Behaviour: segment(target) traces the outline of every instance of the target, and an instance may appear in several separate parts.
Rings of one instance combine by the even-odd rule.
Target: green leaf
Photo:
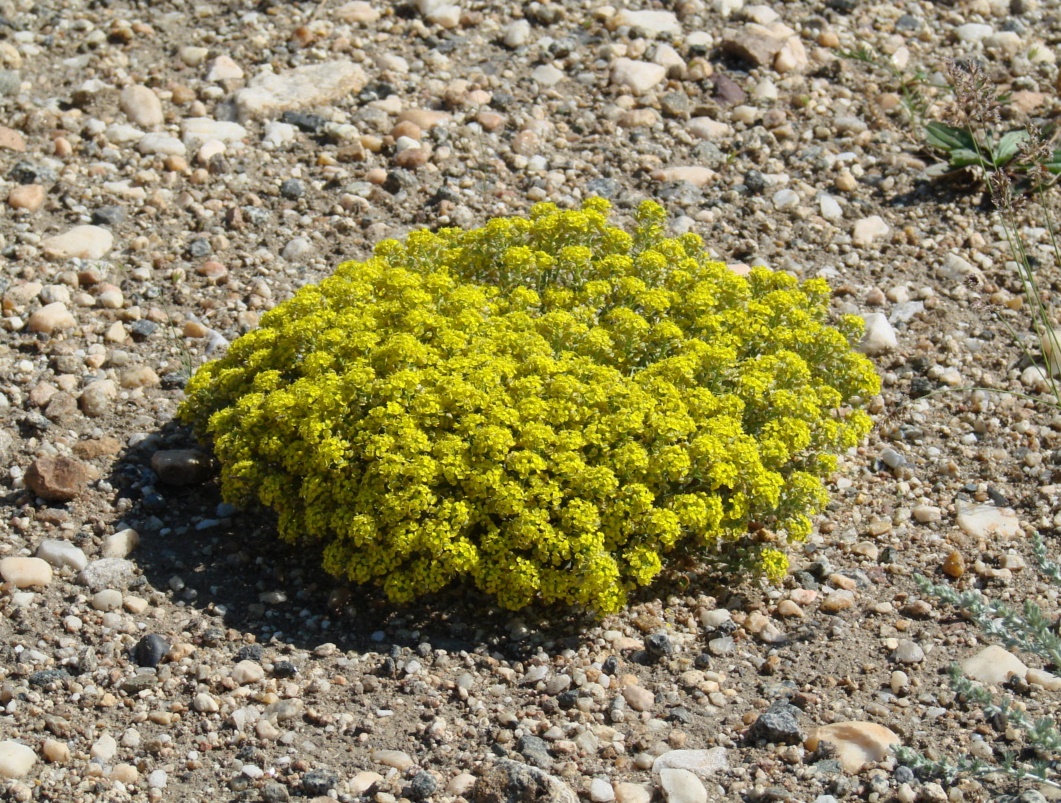
[[[926,139],[929,145],[942,150],[949,151],[959,148],[964,148],[975,151],[976,144],[970,132],[964,128],[958,128],[938,122],[931,122],[926,125],[925,131]]]
[[[1054,174],[1061,174],[1061,149],[1053,151],[1053,152],[1043,165],[1045,169]]]
[[[950,151],[950,166],[957,167],[980,166],[986,168],[991,168],[997,166],[976,150],[964,148],[957,148]]]
[[[993,154],[994,161],[996,166],[1001,166],[1007,163],[1014,158],[1018,152],[1021,143],[1028,139],[1029,135],[1028,131],[1023,129],[1018,129],[1007,133],[1003,136]]]

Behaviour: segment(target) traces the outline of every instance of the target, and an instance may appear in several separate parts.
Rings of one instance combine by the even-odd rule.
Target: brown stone
[[[111,436],[106,436],[99,438],[80,441],[75,444],[72,449],[76,456],[84,460],[90,460],[102,457],[108,457],[118,454],[122,448],[122,444],[118,439]]]
[[[175,450],[161,450],[152,455],[151,468],[159,477],[161,482],[171,485],[181,486],[201,484],[209,479],[214,472],[210,456],[201,451],[193,449],[179,449]]]
[[[60,391],[51,396],[47,404],[44,409],[44,414],[49,420],[56,421],[64,421],[72,419],[75,415],[77,411],[77,399],[69,393]]]
[[[944,561],[942,567],[944,573],[948,576],[956,579],[962,577],[965,572],[965,562],[961,553],[957,550],[952,550]]]
[[[424,165],[428,160],[430,156],[430,151],[425,147],[413,147],[402,151],[395,156],[395,164],[399,167],[406,169],[415,169]]]
[[[25,141],[21,133],[11,128],[4,126],[0,126],[0,149],[5,149],[23,153],[26,149]]]
[[[36,494],[47,501],[58,502],[70,501],[83,492],[88,483],[98,477],[98,473],[92,466],[74,458],[65,456],[46,456],[37,459],[31,464],[25,475],[25,483]]]
[[[44,186],[33,184],[15,186],[11,189],[7,198],[8,205],[14,209],[24,209],[31,212],[37,211],[43,204],[46,198],[46,192]]]

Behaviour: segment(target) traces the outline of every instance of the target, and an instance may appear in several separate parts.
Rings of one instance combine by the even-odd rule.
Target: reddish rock
[[[80,441],[73,446],[74,453],[83,460],[87,460],[116,455],[122,450],[122,444],[118,439],[111,436],[105,436],[101,438]]]
[[[25,484],[41,498],[53,502],[64,502],[72,500],[82,493],[89,482],[97,478],[98,474],[93,467],[74,458],[65,456],[47,457],[37,458],[30,466],[25,475]]]

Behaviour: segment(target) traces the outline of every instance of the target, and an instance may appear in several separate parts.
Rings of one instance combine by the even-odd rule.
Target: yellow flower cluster
[[[190,382],[179,415],[216,449],[226,499],[243,505],[256,501],[277,510],[283,539],[322,539],[325,571],[358,583],[380,583],[393,601],[406,601],[465,577],[513,610],[539,599],[577,604],[605,613],[621,608],[629,590],[652,582],[670,550],[742,537],[752,520],[802,539],[827,500],[821,480],[836,468],[835,454],[856,445],[870,430],[869,416],[852,405],[878,391],[879,380],[868,360],[851,348],[861,333],[861,319],[847,317],[829,325],[827,283],[756,269],[744,278],[708,258],[697,236],[664,237],[665,212],[654,202],[641,205],[633,234],[608,225],[608,202],[592,198],[577,212],[538,204],[527,218],[499,218],[476,230],[417,231],[403,242],[383,241],[366,262],[347,262],[320,285],[306,287],[263,317],[260,328],[238,339],[223,358],[203,366]],[[771,546],[760,553],[761,569],[776,579],[787,570],[785,554]]]

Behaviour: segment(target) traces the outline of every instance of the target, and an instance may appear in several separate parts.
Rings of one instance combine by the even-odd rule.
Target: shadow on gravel
[[[340,650],[383,654],[428,643],[437,650],[495,653],[506,659],[520,660],[538,653],[577,649],[586,641],[585,633],[601,623],[587,614],[577,614],[557,606],[530,608],[517,613],[499,609],[491,598],[471,587],[452,588],[403,606],[389,602],[377,587],[344,584],[320,570],[320,551],[307,544],[289,545],[278,540],[275,517],[270,511],[238,512],[222,502],[216,476],[204,483],[182,487],[163,484],[152,469],[152,456],[160,450],[196,449],[196,444],[187,430],[172,423],[126,450],[107,479],[114,488],[119,516],[113,529],[131,527],[140,534],[140,545],[130,557],[144,573],[130,588],[139,596],[165,595],[175,606],[192,612],[184,626],[194,644],[215,647],[229,641],[235,650],[252,639],[259,644],[312,651],[321,644],[334,643]],[[643,590],[634,600],[666,599],[667,594],[712,593],[723,597],[731,592],[724,587],[701,587],[706,581],[681,574]]]

